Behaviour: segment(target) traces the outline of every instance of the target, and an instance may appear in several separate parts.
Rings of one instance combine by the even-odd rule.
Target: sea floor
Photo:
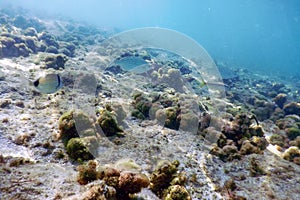
[[[159,197],[149,186],[133,196],[132,199],[260,199],[300,199],[300,79],[295,76],[285,79],[254,73],[242,67],[232,67],[219,61],[216,63],[224,79],[225,99],[211,99],[208,89],[189,75],[189,65],[173,55],[155,56],[155,52],[135,51],[127,47],[128,51],[101,46],[102,41],[118,31],[106,30],[64,19],[46,19],[17,14],[3,9],[0,13],[0,138],[0,199],[112,199],[121,197],[88,196],[90,191],[95,185],[110,184],[96,180],[84,185],[78,184],[79,165],[86,163],[71,156],[61,138],[62,132],[59,119],[65,113],[73,109],[81,109],[95,124],[110,104],[113,108],[113,114],[122,130],[121,135],[100,134],[96,146],[91,149],[98,166],[110,165],[115,167],[119,160],[130,159],[139,166],[139,172],[147,176],[151,181],[157,165],[161,160],[180,161],[176,172],[183,174],[186,180],[182,184],[190,197]],[[147,71],[130,72],[111,65],[111,56],[131,57],[134,53],[156,66],[151,72]],[[42,94],[30,83],[46,73],[56,73],[60,75],[64,86],[54,94]],[[158,113],[147,116],[138,106],[145,101],[141,106],[151,105],[167,112],[173,109],[180,109],[180,114],[176,113],[174,125],[171,117],[165,114],[163,124]],[[177,73],[176,87],[172,88],[167,81],[173,81],[170,73]],[[186,92],[185,87],[186,82],[192,89],[193,93]],[[151,77],[154,73],[158,84],[153,84]],[[176,127],[176,120],[180,120],[180,128]],[[140,94],[140,102],[135,97],[136,93]],[[210,118],[204,117],[204,113],[209,113]],[[217,109],[223,110],[216,114]]]

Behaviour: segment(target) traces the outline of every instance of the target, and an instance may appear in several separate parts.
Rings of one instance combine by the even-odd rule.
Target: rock
[[[294,102],[290,102],[292,103],[289,103],[285,105],[284,105],[283,109],[286,115],[290,115],[294,114],[300,116],[300,103]]]
[[[273,97],[273,100],[281,109],[282,109],[284,105],[284,104],[287,100],[287,95],[283,93],[278,94],[274,99]]]

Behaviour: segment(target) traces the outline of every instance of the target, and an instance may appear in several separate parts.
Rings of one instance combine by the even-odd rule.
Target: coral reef
[[[242,155],[246,155],[254,153],[261,154],[268,144],[267,140],[264,137],[264,133],[260,125],[251,125],[251,120],[256,118],[250,117],[246,114],[238,114],[235,119],[224,126],[221,133],[219,133],[219,137],[216,146],[215,144],[211,150],[211,154],[217,155],[224,161],[230,161],[234,159],[239,159]]]

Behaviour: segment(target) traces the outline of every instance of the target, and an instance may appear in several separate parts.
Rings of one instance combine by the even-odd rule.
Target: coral
[[[275,103],[271,102],[268,102],[262,101],[262,105],[260,105],[253,110],[252,112],[256,115],[258,119],[262,121],[270,118],[270,117],[274,112],[276,107]]]
[[[181,130],[192,132],[197,132],[198,128],[199,120],[197,115],[192,112],[186,112],[188,113],[181,114],[180,127]]]
[[[49,53],[58,54],[58,49],[56,47],[52,46],[48,46],[45,51],[45,52]]]
[[[288,143],[292,146],[298,146],[296,147],[300,148],[300,136],[296,137],[298,138],[294,138],[296,139],[289,142],[291,143]]]
[[[284,147],[286,145],[285,138],[283,135],[277,134],[273,134],[270,138],[270,143],[273,145],[277,145],[281,147]]]
[[[17,167],[21,165],[29,164],[33,164],[34,162],[27,158],[19,157],[13,157],[8,159],[12,159],[10,160],[9,161],[9,167]]]
[[[101,183],[96,183],[92,185],[93,186],[89,188],[89,190],[85,192],[82,195],[81,194],[79,199],[86,200],[112,200],[116,199],[116,192],[115,188],[108,186],[103,182],[99,182]],[[75,199],[77,199],[76,197]]]
[[[92,154],[90,152],[86,146],[87,145],[83,138],[73,138],[69,140],[66,147],[67,152],[70,157],[71,158],[76,161],[79,162],[86,161],[84,160],[89,160],[94,158]]]
[[[274,99],[273,97],[273,100],[281,109],[282,109],[284,105],[284,104],[287,100],[287,95],[283,93],[278,94]]]
[[[24,35],[27,36],[37,37],[38,36],[37,33],[36,29],[32,27],[30,27],[24,30]]]
[[[21,56],[25,57],[30,55],[28,54],[32,52],[31,51],[24,43],[24,40],[18,37],[12,35],[9,35],[5,36],[1,36],[0,39],[0,58],[5,57],[17,57]],[[15,40],[17,39],[18,41]]]
[[[75,124],[75,120],[73,118],[74,110],[72,110],[67,112],[66,112],[60,117],[59,122],[60,137],[65,145],[66,146],[68,141],[73,138],[75,138],[79,137],[79,135],[76,128]]]
[[[297,127],[291,127],[286,129],[286,133],[287,137],[291,140],[293,140],[297,137],[300,136],[300,129]]]
[[[289,161],[294,162],[297,164],[299,164],[300,152],[299,148],[295,146],[291,146],[293,147],[290,147],[284,152],[283,157],[284,159]]]
[[[128,196],[128,194],[132,194],[140,192],[142,188],[146,188],[150,183],[148,177],[145,175],[136,173],[126,172],[122,172],[119,177],[119,181],[117,191],[119,193],[117,193],[119,197],[122,196]]]
[[[201,132],[205,129],[209,127],[211,120],[211,115],[209,113],[205,112],[203,112],[202,116],[201,116],[199,124],[198,131]]]
[[[184,186],[178,185],[173,185],[168,188],[168,191],[165,197],[163,198],[166,200],[191,200],[191,196],[190,195]]]
[[[255,176],[265,175],[266,173],[262,166],[259,165],[258,161],[254,158],[252,157],[250,160],[250,169],[249,167],[250,172],[250,176],[256,177]]]
[[[165,109],[166,115],[165,124],[164,126],[171,129],[178,130],[180,125],[181,117],[180,113],[181,111],[181,110],[179,106],[175,106],[173,107],[169,107]]]
[[[133,98],[134,98],[133,106],[134,108],[132,112],[132,116],[143,120],[149,117],[149,112],[152,105],[152,102],[148,99],[141,93],[136,93],[138,94],[135,94]]]
[[[99,178],[102,179],[104,181],[105,181],[106,184],[115,188],[118,188],[119,183],[120,171],[116,169],[108,167],[109,168],[107,168],[100,170],[99,175],[100,173]]]
[[[12,100],[10,99],[1,99],[0,102],[0,108],[7,108],[12,102]]]
[[[254,153],[259,154],[261,152],[259,148],[252,144],[249,140],[244,140],[246,141],[243,141],[240,151],[242,155],[245,155]]]
[[[289,103],[285,105],[284,105],[283,109],[286,115],[290,115],[294,114],[300,116],[300,103],[294,102],[290,102],[292,103]]]
[[[77,177],[77,182],[82,185],[86,185],[86,184],[95,180],[97,180],[98,176],[98,173],[96,169],[97,165],[97,163],[93,160],[89,160],[87,164],[83,165],[79,165],[77,168],[77,169],[79,172],[78,176]]]
[[[104,181],[107,185],[112,187],[116,189],[117,197],[117,199],[129,199],[129,196],[136,193],[140,192],[142,188],[144,188],[148,186],[150,182],[147,176],[143,174],[136,172],[126,170],[124,171],[119,171],[119,170],[112,167],[100,167],[97,169],[98,175],[97,173],[98,178]],[[120,165],[120,163],[116,163],[116,165]]]
[[[52,54],[54,55],[50,55],[45,58],[45,68],[51,68],[55,69],[64,68],[65,63],[67,60],[67,59],[64,55],[58,54]]]
[[[181,75],[180,70],[172,68],[167,71],[167,73],[163,73],[163,71],[161,67],[158,71],[154,71],[151,75],[154,80],[155,81],[159,83],[163,83],[174,89],[178,92],[183,92],[183,88],[184,84]]]
[[[119,126],[115,115],[111,112],[105,109],[101,111],[99,118],[98,118],[96,123],[101,127],[101,131],[100,129],[99,131],[104,133],[106,136],[112,136],[117,134],[123,132],[122,128]]]
[[[50,34],[51,33],[46,32],[42,32],[39,36],[39,38],[37,38],[46,44],[46,46],[53,46],[57,48],[59,48],[59,45],[57,41],[56,40],[55,36]]]
[[[253,153],[260,154],[265,150],[268,144],[267,140],[264,137],[264,132],[262,128],[258,123],[257,119],[253,116],[249,117],[248,115],[244,114],[238,114],[233,121],[232,121],[224,125],[222,129],[222,134],[214,135],[218,137],[215,147],[214,145],[210,152],[210,153],[218,156],[224,161],[230,161],[234,159],[240,159],[242,155],[253,154]],[[251,125],[252,120],[256,120],[256,125]]]
[[[181,172],[176,172],[178,171],[179,161],[176,160],[171,163],[171,162],[165,160],[160,162],[159,162],[156,168],[153,172],[150,177],[150,189],[158,196],[164,199],[167,196],[175,198],[181,195],[185,196],[185,195],[189,197],[189,193],[183,192],[187,190],[183,187],[186,181],[186,179],[185,175]]]

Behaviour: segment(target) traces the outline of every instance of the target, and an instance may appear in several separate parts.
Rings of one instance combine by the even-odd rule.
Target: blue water
[[[100,0],[87,0],[83,1],[75,0],[53,0],[49,1],[31,0],[14,0],[13,4],[27,8],[40,13],[46,13],[61,16],[67,16],[94,24],[101,27],[119,28],[117,30],[125,30],[144,27],[155,26],[173,29],[188,35],[200,43],[209,53],[215,60],[223,62],[233,66],[247,68],[255,72],[262,72],[268,75],[279,75],[288,77],[291,75],[300,75],[300,0],[294,0],[194,0],[185,1],[181,0],[112,0],[108,1]],[[8,0],[0,0],[0,6],[2,7],[8,2],[13,2]]]

